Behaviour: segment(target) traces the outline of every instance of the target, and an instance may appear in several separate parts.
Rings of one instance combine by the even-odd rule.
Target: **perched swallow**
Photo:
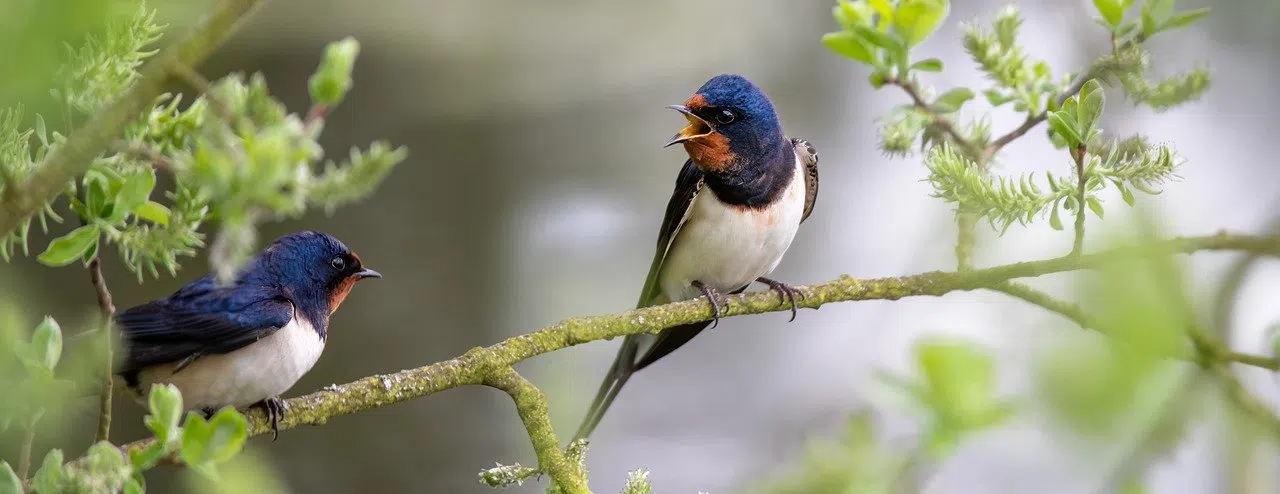
[[[382,277],[378,272],[363,267],[360,258],[338,239],[323,233],[306,231],[287,235],[275,240],[245,266],[231,283],[221,284],[208,274],[165,298],[134,307],[120,313],[115,319],[125,345],[125,356],[118,373],[141,401],[153,384],[173,384],[180,390],[187,408],[211,413],[222,407],[262,406],[271,419],[273,431],[278,438],[278,423],[285,411],[279,396],[293,386],[317,361],[324,349],[330,318],[359,279]]]
[[[721,293],[739,293],[754,281],[767,284],[792,305],[792,320],[796,312],[796,291],[788,285],[766,277],[777,266],[790,245],[801,223],[810,215],[816,199],[818,184],[817,155],[808,141],[786,138],[770,99],[758,87],[740,75],[724,74],[712,78],[681,105],[669,106],[687,118],[688,124],[665,145],[682,144],[689,157],[679,174],[660,229],[655,254],[638,303],[638,308],[706,296],[713,310],[714,320],[674,327],[655,335],[636,335],[626,337],[574,440],[588,437],[630,376],[687,343],[707,326],[717,324],[721,310]]]

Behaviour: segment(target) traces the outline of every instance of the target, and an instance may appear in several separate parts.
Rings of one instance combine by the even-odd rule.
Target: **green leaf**
[[[221,463],[229,459],[239,452],[247,438],[247,421],[240,413],[229,407],[219,410],[208,422],[195,413],[188,414],[183,427],[181,454],[183,461],[193,466]]]
[[[193,466],[201,465],[207,461],[207,444],[212,431],[212,428],[204,418],[195,413],[188,413],[182,427],[183,434],[181,440],[180,456],[185,464]]]
[[[126,176],[115,198],[114,205],[113,223],[122,219],[126,214],[131,213],[141,205],[147,203],[150,195],[155,186],[156,178],[154,171],[148,168],[141,172]]]
[[[1146,0],[1144,7],[1150,10],[1152,16],[1158,21],[1163,21],[1169,18],[1174,8],[1175,0]]]
[[[934,102],[934,109],[940,113],[952,113],[959,110],[964,104],[975,96],[972,90],[962,87],[958,88],[954,88],[940,95]]]
[[[949,2],[945,0],[902,0],[899,5],[894,15],[894,22],[895,30],[904,41],[907,47],[913,47],[922,42],[930,36],[947,16],[949,9]]]
[[[1060,111],[1049,114],[1048,119],[1050,127],[1055,133],[1063,137],[1071,147],[1077,146],[1082,142],[1082,138],[1077,132],[1074,118],[1064,111]]]
[[[822,43],[835,53],[866,64],[875,64],[874,56],[870,47],[853,33],[848,31],[826,33],[822,38]]]
[[[55,368],[61,356],[63,343],[62,332],[56,321],[50,317],[45,317],[33,333],[31,341],[31,348],[38,360],[40,365],[51,371]]]
[[[886,50],[893,54],[899,54],[904,52],[905,48],[901,40],[887,33],[874,29],[861,26],[855,26],[854,33],[873,45]]]
[[[998,107],[1007,103],[1013,100],[1013,96],[1003,94],[999,90],[991,89],[984,89],[982,92],[990,105],[994,107]]]
[[[24,494],[21,480],[6,461],[0,460],[0,494]]]
[[[147,201],[134,208],[133,212],[137,217],[161,226],[168,225],[171,212],[167,207],[159,203],[152,201]]]
[[[244,416],[233,408],[227,406],[214,415],[210,422],[212,430],[207,446],[211,460],[218,463],[224,462],[235,456],[240,451],[248,436],[247,431],[247,421]]]
[[[167,444],[170,440],[175,438],[178,431],[178,423],[181,418],[183,409],[183,401],[180,391],[174,386],[169,384],[150,387],[148,402],[150,414],[144,418],[144,422],[156,437],[159,444]]]
[[[1076,126],[1078,134],[1081,138],[1080,142],[1086,142],[1091,138],[1092,131],[1095,127],[1103,111],[1105,96],[1097,79],[1090,79],[1082,88],[1076,114]]]
[[[1113,28],[1118,27],[1123,20],[1124,10],[1124,6],[1120,0],[1093,0],[1093,3],[1106,22]]]
[[[145,481],[141,475],[135,475],[129,479],[124,486],[123,494],[145,494]]]
[[[50,242],[45,251],[38,256],[38,260],[43,264],[56,267],[69,264],[79,259],[91,246],[97,242],[100,233],[96,226],[88,225],[77,228],[69,233]]]
[[[972,344],[958,341],[925,341],[916,345],[915,355],[929,389],[935,411],[950,422],[961,427],[968,425],[972,420],[984,416],[997,406],[995,370],[991,357]]]
[[[351,75],[354,63],[360,48],[358,41],[351,37],[347,37],[342,40],[328,44],[325,49],[321,62],[317,70],[309,79],[309,87],[311,98],[315,105],[332,106],[341,102],[352,85]]]
[[[874,13],[870,11],[870,6],[864,3],[860,2],[856,4],[847,0],[839,0],[838,4],[833,7],[833,17],[844,29],[851,30],[853,25],[870,25],[870,20]]]
[[[1104,213],[1103,208],[1099,200],[1096,197],[1090,196],[1086,198],[1086,202],[1090,210],[1100,219],[1104,217]]]
[[[943,62],[936,58],[929,58],[927,59],[921,60],[912,64],[911,69],[929,72],[941,72],[943,69]]]
[[[48,147],[49,143],[47,133],[46,125],[45,121],[41,115],[37,114],[36,117],[35,134],[43,146]]]
[[[1056,200],[1051,210],[1050,220],[1050,224],[1051,228],[1061,231],[1064,227],[1059,214],[1059,205]]]
[[[1161,31],[1179,28],[1188,26],[1211,13],[1212,8],[1206,7],[1175,13],[1159,27]]]
[[[892,22],[895,14],[894,7],[889,0],[868,0],[869,4],[881,18],[881,22]]]
[[[32,480],[32,486],[35,491],[42,494],[47,493],[57,493],[63,477],[62,467],[64,462],[64,456],[61,450],[57,449],[53,449],[48,452],[44,458],[40,467],[36,472]]]
[[[880,89],[885,85],[887,78],[886,74],[882,70],[878,70],[868,75],[868,81],[871,86],[875,89]]]
[[[1133,194],[1131,190],[1126,186],[1121,183],[1117,183],[1117,188],[1119,189],[1122,199],[1128,205],[1132,207],[1135,203],[1135,199]]]

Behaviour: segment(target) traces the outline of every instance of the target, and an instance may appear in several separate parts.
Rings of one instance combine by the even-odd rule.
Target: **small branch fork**
[[[558,438],[551,425],[547,400],[543,392],[511,367],[505,367],[487,376],[483,381],[485,385],[501,390],[508,394],[515,403],[517,412],[523,423],[534,448],[538,462],[538,469],[549,474],[557,486],[566,494],[590,493],[585,472],[578,462],[571,461],[560,447]]]

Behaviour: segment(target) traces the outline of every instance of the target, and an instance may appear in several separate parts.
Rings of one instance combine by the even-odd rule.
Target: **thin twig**
[[[961,146],[969,157],[977,160],[981,150],[969,139],[960,132],[950,120],[938,114],[934,108],[925,101],[914,83],[895,77],[889,77],[884,83],[897,86],[903,89],[911,99],[915,107],[928,113],[932,124],[947,133],[957,145]]]
[[[1035,114],[1029,114],[1022,124],[1009,132],[991,141],[982,153],[980,162],[987,163],[1004,147],[1021,137],[1047,119],[1048,115],[1048,109]],[[1056,106],[1060,106],[1077,94],[1088,81],[1093,78],[1093,70],[1085,69],[1065,88],[1055,98]],[[1131,43],[1125,43],[1124,48],[1128,47]]]
[[[189,65],[179,64],[172,68],[173,74],[193,89],[201,93],[210,104],[215,113],[228,125],[232,125],[238,121],[235,115],[215,91],[211,82]]]
[[[99,402],[100,410],[96,440],[101,441],[108,440],[112,418],[112,399],[114,366],[113,343],[111,335],[113,319],[116,311],[111,294],[102,271],[101,262],[101,252],[100,251],[88,265],[91,281],[95,289],[99,306],[103,318],[102,325],[105,337],[104,367],[105,375]]]
[[[489,372],[511,366],[524,360],[572,346],[634,334],[655,334],[667,328],[711,319],[713,311],[704,301],[688,300],[609,315],[573,318],[533,332],[513,337],[487,347],[476,348],[457,358],[395,373],[368,377],[288,400],[290,413],[279,422],[279,429],[322,424],[335,417],[402,402],[461,386],[485,384]],[[1110,249],[1096,253],[1009,264],[990,268],[951,272],[934,271],[915,275],[861,280],[846,276],[824,283],[800,288],[809,295],[796,303],[801,307],[815,309],[827,303],[872,300],[896,300],[904,297],[945,295],[953,292],[986,289],[1016,278],[1038,277],[1048,274],[1097,268],[1112,262],[1156,255],[1187,254],[1202,251],[1245,250],[1280,258],[1280,237],[1235,235],[1223,232],[1212,236],[1176,238],[1157,242]],[[727,297],[722,307],[722,317],[791,310],[791,304],[781,302],[773,292],[753,292]],[[257,408],[247,411],[250,434],[256,435],[272,430],[264,413]],[[124,445],[127,451],[149,446],[150,439]]]
[[[1096,321],[1083,310],[1078,304],[1058,299],[1046,293],[1019,282],[1010,281],[995,285],[992,289],[1009,295],[1063,316],[1083,328],[1097,330],[1098,328]]]
[[[129,155],[148,162],[155,168],[163,169],[171,172],[175,170],[175,165],[168,157],[156,150],[148,146],[138,143],[134,143],[122,140],[118,140],[113,143],[113,149],[118,153]]]
[[[534,448],[538,461],[539,470],[548,473],[560,490],[567,494],[590,493],[585,475],[580,466],[569,460],[559,445],[559,440],[551,425],[547,400],[542,391],[510,367],[506,367],[485,378],[484,384],[506,392],[512,398]]]
[[[1046,293],[1019,282],[1009,281],[994,286],[989,289],[1004,293],[1065,317],[1082,328],[1097,331],[1104,330],[1093,317],[1077,304],[1056,298]],[[1237,363],[1270,370],[1280,370],[1280,358],[1268,357],[1229,350],[1225,345],[1218,344],[1213,350],[1217,360],[1233,363]],[[1174,356],[1182,360],[1201,361],[1196,355],[1187,353]]]
[[[141,68],[139,77],[128,90],[86,123],[72,132],[66,141],[46,156],[37,169],[18,186],[12,188],[10,196],[0,208],[0,235],[9,233],[25,218],[66,190],[67,182],[87,169],[94,158],[109,148],[126,124],[131,122],[160,95],[174,67],[195,65],[207,57],[213,49],[233,32],[238,23],[266,0],[219,0],[205,17],[184,36],[162,49],[160,53]]]
[[[27,425],[23,433],[23,437],[17,471],[15,472],[20,480],[25,481],[28,477],[32,463],[32,459],[34,440],[36,433],[36,427],[39,418],[35,416]]]

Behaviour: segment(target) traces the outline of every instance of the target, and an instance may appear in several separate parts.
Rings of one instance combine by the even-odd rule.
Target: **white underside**
[[[806,200],[803,162],[797,159],[793,178],[778,203],[763,209],[755,210],[726,205],[706,186],[695,197],[692,211],[670,247],[659,277],[662,293],[670,300],[683,300],[699,297],[702,293],[691,285],[696,279],[724,293],[734,291],[773,271],[789,247],[800,225]]]
[[[168,383],[177,386],[182,394],[185,407],[191,409],[226,406],[244,407],[271,397],[277,397],[289,389],[314,366],[323,351],[325,343],[310,323],[296,314],[290,323],[264,338],[234,351],[224,354],[202,356],[175,374],[174,363],[150,368],[139,373],[140,388],[146,390],[154,383]]]

